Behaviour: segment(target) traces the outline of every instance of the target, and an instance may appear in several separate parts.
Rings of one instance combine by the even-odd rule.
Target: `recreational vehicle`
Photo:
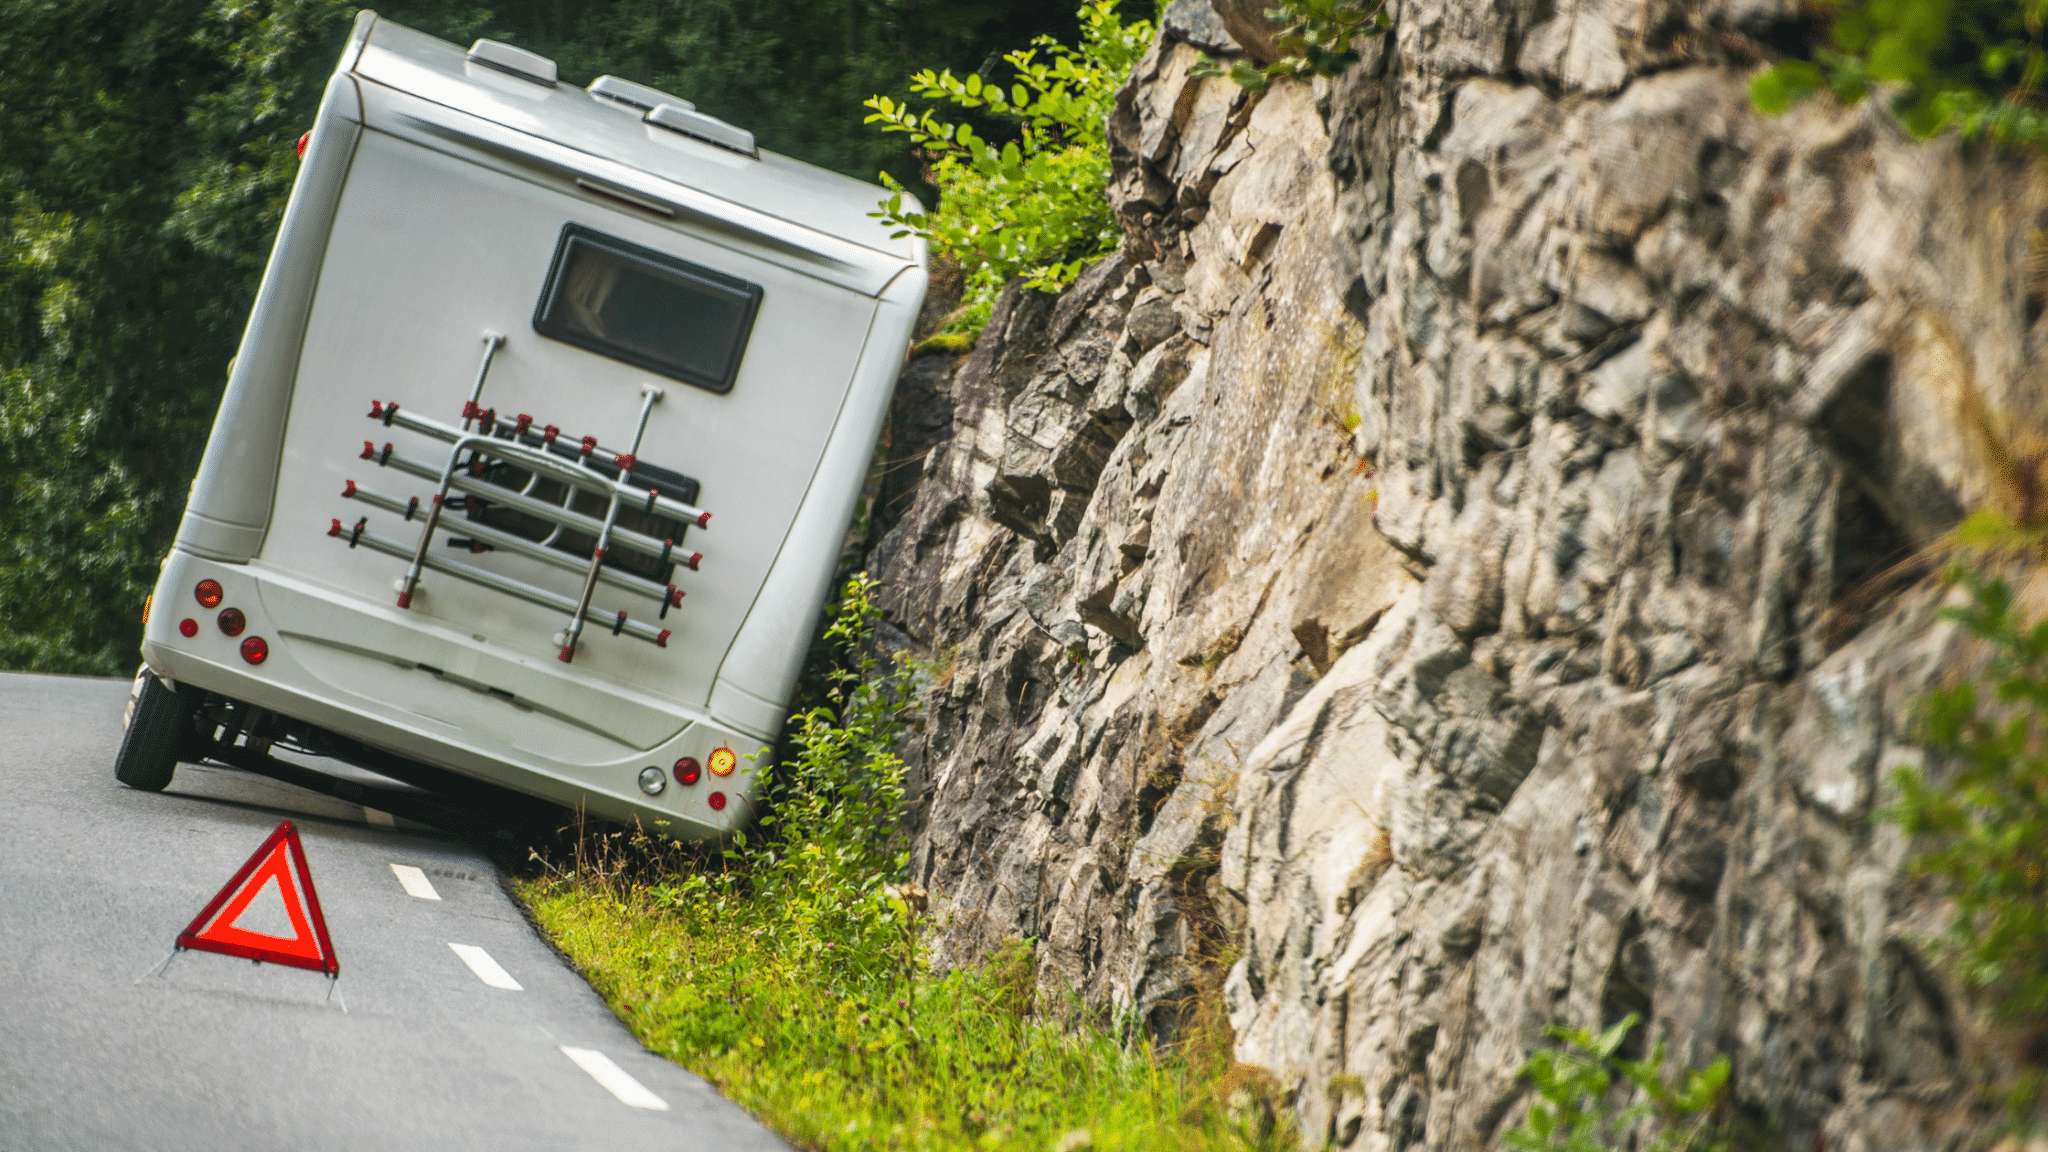
[[[286,774],[272,747],[334,757],[457,794],[475,781],[688,838],[718,837],[747,823],[759,756],[782,725],[926,287],[923,247],[873,219],[881,190],[759,149],[749,132],[698,111],[688,100],[608,75],[581,89],[560,82],[552,60],[493,40],[462,49],[362,12],[326,91],[178,533],[146,611],[143,674],[116,771],[129,786],[163,789],[181,758],[207,757]]]

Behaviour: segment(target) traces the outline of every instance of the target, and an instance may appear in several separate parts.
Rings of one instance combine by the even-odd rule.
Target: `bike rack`
[[[602,447],[593,436],[568,442],[554,424],[540,426],[525,413],[508,422],[478,404],[495,354],[506,338],[487,330],[482,358],[459,427],[403,411],[398,403],[372,400],[368,418],[449,445],[445,462],[438,466],[395,453],[392,444],[366,440],[360,458],[436,485],[427,504],[414,495],[403,501],[348,482],[341,495],[410,521],[425,513],[418,539],[411,546],[367,532],[367,515],[350,528],[331,519],[328,536],[409,562],[398,588],[398,607],[409,610],[423,573],[431,569],[568,615],[566,625],[555,636],[561,662],[572,662],[586,622],[665,647],[672,631],[630,618],[626,611],[592,607],[598,584],[656,600],[658,621],[681,604],[684,593],[676,587],[605,567],[605,555],[614,548],[656,558],[657,569],[673,564],[697,571],[703,553],[679,553],[672,539],[659,539],[618,525],[621,508],[633,508],[701,529],[708,527],[712,513],[652,489],[635,487],[631,480],[652,407],[664,397],[661,385],[642,384],[643,398],[630,449],[622,454]],[[572,598],[429,552],[444,510],[467,511],[472,506],[498,505],[554,526],[546,540],[535,541],[477,522],[464,522],[465,537],[450,537],[449,544],[476,554],[503,549],[583,576],[579,595]],[[595,545],[586,563],[549,545],[565,530],[594,537]],[[499,463],[525,470],[531,478],[524,493],[483,479],[488,469]],[[605,499],[606,514],[600,519],[571,508],[578,491]],[[564,486],[560,505],[531,495],[534,483],[544,478]],[[604,475],[592,460],[608,462],[617,476]]]

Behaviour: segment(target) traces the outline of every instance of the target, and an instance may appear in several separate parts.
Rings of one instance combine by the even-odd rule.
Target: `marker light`
[[[228,636],[236,636],[242,633],[246,626],[246,619],[244,613],[238,609],[230,607],[222,610],[217,617],[217,623],[221,631]]]
[[[666,787],[666,776],[659,767],[650,766],[641,770],[638,779],[639,785],[642,791],[651,796],[660,794]]]
[[[723,777],[731,774],[737,766],[737,755],[729,748],[718,748],[711,753],[709,759],[709,769],[715,775]]]
[[[177,627],[181,635],[187,638],[195,637],[199,629],[197,621],[191,618],[184,618]]]
[[[311,131],[307,130],[298,140],[296,144],[296,152],[297,156],[303,158],[308,146],[310,139]]]
[[[195,597],[202,608],[211,609],[218,607],[222,601],[224,592],[220,583],[211,579],[204,579],[195,586]]]
[[[674,776],[678,783],[684,785],[695,785],[701,778],[701,766],[697,760],[686,756],[675,762],[674,769]]]
[[[146,596],[142,614],[141,623],[146,627],[149,621],[151,611],[153,604],[153,594]]]
[[[240,652],[245,661],[253,665],[262,664],[268,657],[268,646],[266,641],[259,636],[250,636],[242,641],[240,645]]]
[[[710,808],[715,811],[721,811],[726,807],[727,801],[726,795],[722,792],[715,791],[709,794],[707,802]]]

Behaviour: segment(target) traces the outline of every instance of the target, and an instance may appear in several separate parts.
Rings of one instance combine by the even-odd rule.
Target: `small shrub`
[[[1955,127],[1965,138],[1984,137],[1997,144],[2048,147],[2048,114],[2043,114],[2042,83],[2048,76],[2048,52],[2043,38],[2044,0],[1839,0],[1813,6],[1826,16],[1827,43],[1814,45],[1811,59],[1785,60],[1761,72],[1752,80],[1751,95],[1758,109],[1773,115],[1823,90],[1850,104],[1883,91],[1893,112],[1912,133],[1926,138]]]
[[[1666,1053],[1661,1041],[1646,1061],[1631,1061],[1615,1055],[1641,1018],[1633,1013],[1596,1036],[1586,1030],[1551,1026],[1549,1034],[1565,1043],[1563,1047],[1536,1051],[1520,1070],[1539,1095],[1523,1124],[1502,1134],[1503,1141],[1518,1149],[1587,1152],[1625,1148],[1647,1152],[1702,1152],[1723,1147],[1724,1128],[1713,1123],[1722,1104],[1730,1071],[1728,1058],[1720,1057],[1704,1070],[1687,1070],[1678,1090],[1664,1084],[1661,1073]],[[1649,1143],[1639,1143],[1630,1133],[1639,1123],[1654,1116],[1663,1130]],[[1617,1089],[1633,1089],[1634,1104],[1616,1105]]]
[[[1378,36],[1393,23],[1383,0],[1282,0],[1265,14],[1280,27],[1274,41],[1283,55],[1262,68],[1240,59],[1227,71],[1204,53],[1188,71],[1191,76],[1226,76],[1249,91],[1263,91],[1274,78],[1295,75],[1337,76],[1361,60],[1353,44],[1358,37]]]
[[[866,122],[910,137],[924,162],[927,181],[939,190],[939,203],[931,211],[915,211],[906,189],[886,173],[880,177],[893,193],[874,215],[898,229],[895,236],[921,235],[940,257],[957,261],[964,273],[963,305],[926,346],[964,349],[988,321],[997,295],[1012,278],[1022,276],[1028,288],[1053,292],[1070,283],[1087,265],[1115,250],[1122,237],[1105,194],[1110,169],[1106,130],[1116,91],[1151,41],[1152,26],[1143,20],[1126,24],[1116,15],[1116,0],[1089,0],[1080,10],[1081,46],[1073,49],[1044,36],[1002,58],[1014,77],[1007,87],[977,73],[958,78],[950,71],[923,70],[911,78],[912,93],[1017,126],[1018,138],[998,145],[982,137],[969,123],[949,121],[878,94],[865,102]]]

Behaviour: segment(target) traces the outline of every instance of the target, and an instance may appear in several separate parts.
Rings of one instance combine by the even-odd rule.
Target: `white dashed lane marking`
[[[415,866],[391,863],[390,868],[406,892],[412,897],[437,901],[441,899],[433,886],[422,870]]]
[[[450,942],[448,946],[459,956],[478,978],[491,987],[514,991],[523,990],[521,985],[481,947]]]
[[[637,1108],[662,1111],[669,1111],[669,1105],[642,1085],[600,1051],[562,1046],[561,1051],[624,1104]]]

